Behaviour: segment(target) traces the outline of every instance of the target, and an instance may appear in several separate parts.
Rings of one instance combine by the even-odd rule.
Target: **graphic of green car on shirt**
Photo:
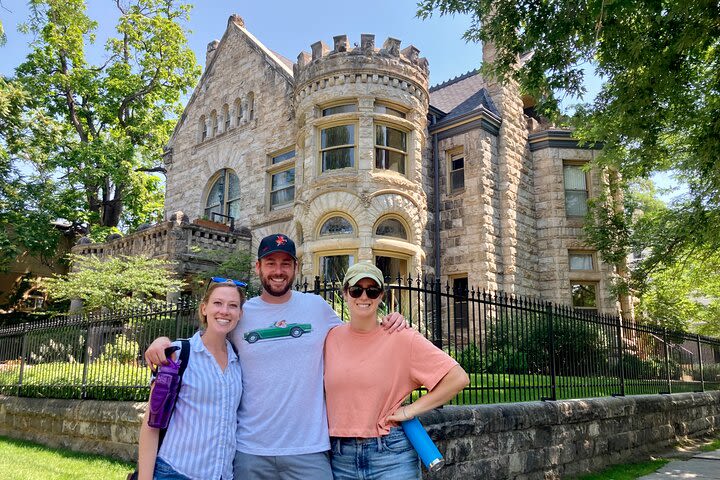
[[[312,324],[304,324],[292,323],[288,324],[286,321],[282,320],[271,324],[267,328],[251,330],[244,334],[244,339],[251,344],[263,339],[271,339],[283,337],[288,337],[297,338],[312,331]]]

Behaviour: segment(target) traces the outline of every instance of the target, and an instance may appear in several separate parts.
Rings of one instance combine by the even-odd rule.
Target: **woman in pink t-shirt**
[[[451,399],[470,382],[468,376],[458,363],[412,328],[390,333],[378,326],[378,307],[384,296],[383,273],[370,262],[359,262],[349,268],[343,282],[343,295],[350,314],[350,323],[331,329],[325,343],[325,386],[331,447],[331,465],[335,479],[419,479],[421,475],[418,457],[399,424],[445,403]],[[411,404],[403,406],[403,402],[413,390],[422,385],[430,391]]]

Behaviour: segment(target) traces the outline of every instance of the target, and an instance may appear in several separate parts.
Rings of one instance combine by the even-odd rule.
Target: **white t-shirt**
[[[269,456],[306,454],[325,451],[330,449],[323,386],[323,347],[326,336],[330,329],[342,323],[337,315],[321,296],[293,291],[289,301],[282,304],[269,304],[257,296],[245,303],[240,322],[230,337],[237,349],[243,374],[243,394],[238,411],[237,450],[248,454]]]

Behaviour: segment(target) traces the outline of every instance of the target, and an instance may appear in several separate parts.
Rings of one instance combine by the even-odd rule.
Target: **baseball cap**
[[[350,266],[346,273],[343,281],[343,285],[354,286],[361,280],[364,278],[368,278],[375,281],[379,287],[384,288],[384,278],[381,270],[369,261],[362,261]]]
[[[281,252],[289,254],[297,262],[295,245],[292,239],[283,234],[273,234],[263,238],[260,243],[258,250],[258,260],[272,253]]]

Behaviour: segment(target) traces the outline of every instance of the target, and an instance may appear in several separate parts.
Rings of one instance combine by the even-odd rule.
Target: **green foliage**
[[[497,51],[492,64],[483,65],[484,72],[502,78],[512,77],[519,82],[524,92],[537,99],[544,113],[557,113],[557,94],[576,97],[584,93],[584,70],[589,64],[604,82],[598,96],[590,103],[577,108],[573,120],[575,137],[588,144],[603,141],[597,164],[620,173],[620,184],[646,179],[656,172],[674,172],[675,178],[687,186],[687,194],[666,209],[639,217],[627,208],[633,205],[616,197],[599,198],[596,202],[588,239],[612,265],[621,260],[629,249],[646,254],[633,281],[672,266],[681,267],[688,256],[699,254],[701,258],[720,249],[720,150],[720,85],[719,10],[717,2],[711,0],[647,2],[593,0],[529,2],[513,0],[421,0],[417,14],[424,18],[438,11],[441,15],[459,13],[471,15],[473,22],[463,36],[469,41],[477,41]],[[516,59],[532,51],[519,66]]]
[[[200,291],[204,288],[209,278],[214,276],[233,279],[245,282],[249,284],[253,270],[252,256],[249,251],[241,250],[237,249],[229,253],[223,250],[204,249],[196,246],[191,248],[193,253],[202,257],[205,262],[209,262],[212,266],[209,271],[196,274],[192,280],[193,286],[193,290]]]
[[[158,164],[181,108],[180,98],[195,84],[199,71],[194,55],[187,45],[185,23],[190,7],[171,0],[135,0],[117,3],[117,23],[114,34],[105,45],[106,54],[102,64],[91,64],[86,58],[86,48],[95,41],[96,22],[88,17],[84,0],[31,0],[29,20],[21,29],[34,37],[29,55],[15,71],[15,79],[0,82],[0,129],[5,149],[0,154],[10,161],[12,190],[2,200],[14,202],[9,211],[20,212],[29,219],[11,223],[15,229],[15,242],[44,253],[55,252],[59,235],[48,222],[58,217],[87,222],[93,227],[133,227],[143,222],[159,220],[162,209],[162,183],[160,179],[139,170]],[[27,175],[18,175],[16,166],[21,162]]]
[[[61,276],[56,275],[52,278],[44,279],[39,286],[47,291],[52,299],[61,300],[78,298],[82,300],[85,309],[91,311],[104,307],[109,308],[132,308],[154,303],[162,304],[167,293],[181,290],[183,282],[174,278],[171,269],[174,263],[162,260],[150,259],[140,256],[120,256],[103,259],[93,256],[70,255],[74,268],[69,274]],[[163,299],[158,301],[155,296],[159,296]]]
[[[51,448],[34,443],[25,441],[0,437],[0,470],[6,480],[32,480],[40,478],[44,480],[63,480],[67,479],[82,480],[92,480],[100,478],[113,479],[123,479],[134,467],[132,463],[85,453],[79,453],[65,449]]]
[[[116,337],[113,343],[105,344],[104,351],[98,358],[99,361],[116,361],[124,364],[136,362],[140,356],[140,344],[123,334]]]

